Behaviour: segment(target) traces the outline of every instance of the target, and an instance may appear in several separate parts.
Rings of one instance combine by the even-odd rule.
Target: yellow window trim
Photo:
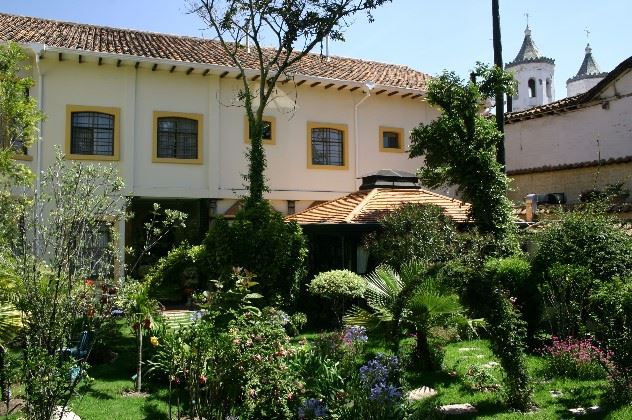
[[[345,124],[338,124],[314,122],[307,122],[307,168],[312,169],[344,170],[348,169],[349,156],[348,155],[348,126]],[[312,163],[312,130],[317,128],[330,128],[339,130],[343,132],[343,165],[340,166],[336,165],[318,165]]]
[[[66,105],[66,128],[65,151],[65,156],[68,159],[83,160],[118,161],[120,158],[120,138],[119,134],[120,120],[120,108],[96,106],[70,105]],[[73,112],[97,112],[112,115],[114,116],[113,141],[113,156],[73,154],[71,152],[71,144],[72,124],[71,117]]]
[[[379,148],[380,152],[397,153],[402,153],[405,151],[404,146],[404,130],[401,128],[397,128],[380,126],[379,131]],[[383,140],[385,132],[393,132],[398,134],[399,140],[399,148],[392,148],[384,147],[384,140]]]
[[[271,127],[271,140],[262,139],[262,144],[267,145],[276,145],[276,118],[271,116],[263,116],[263,121],[270,123]],[[244,143],[250,144],[249,131],[249,124],[248,117],[246,114],[244,117]]]
[[[12,156],[14,160],[31,161],[33,160],[33,156],[24,154],[17,153]]]
[[[195,164],[199,165],[203,163],[203,139],[204,135],[203,114],[162,111],[153,111],[153,118],[152,151],[152,163]],[[158,138],[157,134],[158,130],[158,119],[166,117],[186,118],[197,121],[198,126],[197,139],[197,159],[167,158],[159,158],[157,155],[157,146]]]

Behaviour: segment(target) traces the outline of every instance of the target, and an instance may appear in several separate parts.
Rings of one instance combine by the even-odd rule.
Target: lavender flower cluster
[[[366,343],[368,339],[366,328],[362,326],[355,326],[355,325],[346,328],[343,332],[343,336],[342,339],[344,343],[348,345],[352,345],[358,343]]]
[[[369,396],[371,400],[389,403],[397,401],[401,398],[402,394],[399,388],[395,385],[399,368],[399,361],[397,356],[389,356],[382,354],[378,354],[375,358],[371,360],[359,370],[361,383],[370,391]]]
[[[313,398],[308,398],[302,405],[298,410],[298,419],[302,420],[305,419],[309,419],[323,417],[327,416],[327,408],[320,400]]]

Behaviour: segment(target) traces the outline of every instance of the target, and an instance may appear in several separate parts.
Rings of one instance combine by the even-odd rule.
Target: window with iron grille
[[[311,128],[311,137],[312,165],[345,166],[344,153],[344,131],[333,128]]]
[[[157,123],[157,158],[164,158],[189,159],[198,159],[198,120],[180,117],[159,117]]]
[[[71,112],[71,129],[70,150],[71,154],[84,155],[114,156],[114,129],[115,119],[114,115],[100,112],[87,111]]]

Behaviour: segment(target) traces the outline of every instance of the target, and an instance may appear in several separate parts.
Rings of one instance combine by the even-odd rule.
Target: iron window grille
[[[113,156],[114,154],[114,115],[98,112],[71,112],[71,154]]]
[[[179,117],[158,117],[157,142],[157,158],[198,159],[198,120]]]
[[[331,128],[313,128],[311,134],[312,160],[312,165],[344,166],[344,157],[343,153],[344,139],[344,134],[342,130]]]

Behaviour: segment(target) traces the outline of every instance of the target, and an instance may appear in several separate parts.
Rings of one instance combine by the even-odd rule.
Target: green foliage
[[[511,204],[507,198],[508,180],[503,168],[496,160],[497,144],[503,136],[497,129],[494,121],[481,114],[481,105],[486,99],[494,96],[497,91],[511,92],[512,76],[497,67],[490,68],[479,63],[473,73],[474,77],[481,80],[465,82],[454,73],[445,72],[437,78],[431,80],[428,87],[428,102],[438,107],[443,113],[429,124],[417,126],[411,133],[411,157],[424,157],[425,165],[418,171],[423,182],[433,188],[446,184],[453,184],[457,185],[465,200],[472,204],[472,215],[477,225],[482,233],[491,233],[498,237],[505,237],[514,231],[511,213]]]
[[[414,259],[430,264],[447,261],[455,255],[457,240],[455,227],[451,219],[443,213],[443,209],[437,205],[408,203],[381,219],[381,232],[369,234],[364,244],[380,263],[387,264],[398,269],[407,261]]]
[[[422,370],[429,370],[435,367],[429,345],[429,331],[431,326],[435,325],[441,316],[457,314],[462,309],[456,295],[449,293],[432,277],[427,274],[422,264],[413,261],[403,265],[400,275],[388,266],[380,266],[374,272],[367,276],[367,286],[365,297],[370,310],[355,306],[344,317],[345,324],[364,326],[370,329],[382,329],[387,331],[392,345],[397,351],[403,328],[407,328],[417,336],[416,358]]]
[[[281,214],[272,209],[266,201],[241,209],[231,223],[221,217],[215,219],[204,241],[206,263],[210,278],[227,279],[231,274],[234,267],[242,267],[257,275],[258,290],[264,297],[263,305],[273,303],[279,298],[287,306],[291,306],[296,298],[300,283],[306,272],[305,263],[307,252],[306,241],[299,226],[295,223],[285,223]]]
[[[612,391],[609,396],[615,403],[632,402],[632,277],[625,280],[615,279],[610,282],[602,284],[591,296],[591,309],[592,327],[598,340],[602,342],[611,354],[611,359],[614,364],[614,368],[610,370],[609,375]]]
[[[16,283],[12,298],[16,308],[23,314],[23,334],[25,338],[21,351],[23,355],[20,378],[25,390],[26,414],[29,419],[49,419],[56,405],[65,406],[77,388],[78,382],[86,368],[85,361],[67,361],[63,349],[70,347],[71,339],[84,330],[96,332],[109,319],[112,302],[99,297],[94,282],[98,281],[106,288],[111,286],[115,251],[113,245],[95,253],[95,233],[110,221],[123,218],[125,202],[122,192],[123,184],[112,166],[88,165],[82,162],[66,162],[59,153],[56,160],[41,176],[42,186],[35,202],[29,199],[35,195],[33,191],[25,190],[22,202],[26,205],[18,215],[23,221],[23,227],[14,236],[0,237],[0,252],[4,261],[3,269],[8,270]],[[70,365],[73,369],[75,380],[68,379]]]
[[[359,298],[363,296],[366,287],[366,283],[362,277],[346,269],[344,270],[332,270],[318,274],[317,276],[313,278],[308,287],[309,291],[313,294],[332,299],[340,298],[347,299]]]
[[[280,324],[273,319],[261,316],[254,312],[244,312],[222,327],[214,322],[214,312],[203,317],[190,326],[181,328],[175,332],[166,330],[160,337],[156,355],[151,363],[153,371],[163,372],[167,377],[171,388],[180,397],[176,400],[185,402],[184,409],[190,418],[224,418],[230,415],[237,415],[243,418],[289,418],[293,416],[298,382],[294,371],[287,368],[293,357],[288,337]]]
[[[308,290],[313,294],[324,298],[331,301],[331,307],[339,323],[345,308],[346,301],[356,299],[363,297],[366,286],[366,281],[360,276],[346,269],[344,270],[332,270],[320,273],[313,278],[308,286]]]
[[[598,280],[607,281],[616,276],[624,277],[632,274],[632,237],[624,232],[616,220],[597,206],[588,206],[581,210],[559,214],[559,221],[553,222],[537,236],[538,250],[533,262],[534,271],[538,279],[542,279],[555,264],[561,264],[587,268],[593,277]]]
[[[499,360],[505,372],[505,391],[507,395],[507,402],[511,407],[521,411],[527,411],[533,407],[532,387],[527,369],[525,352],[526,342],[526,322],[522,320],[520,313],[514,305],[514,301],[498,281],[508,278],[507,274],[513,271],[506,268],[515,264],[492,261],[485,265],[479,281],[479,286],[487,296],[485,312],[492,350]],[[519,269],[514,272],[521,273]]]

